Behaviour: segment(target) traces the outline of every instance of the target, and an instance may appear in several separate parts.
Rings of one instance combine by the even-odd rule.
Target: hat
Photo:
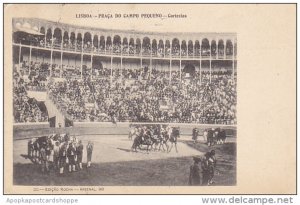
[[[195,162],[200,162],[201,161],[201,157],[199,156],[194,156],[193,159]]]
[[[210,156],[211,153],[210,152],[206,152],[204,156],[206,157]]]

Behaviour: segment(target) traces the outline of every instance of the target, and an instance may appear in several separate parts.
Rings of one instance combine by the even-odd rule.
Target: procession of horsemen
[[[86,168],[91,167],[92,155],[94,147],[93,142],[89,141],[86,146],[84,146],[81,140],[74,136],[72,136],[68,133],[64,134],[56,134],[54,133],[48,136],[42,136],[37,138],[33,138],[28,141],[28,149],[27,158],[31,160],[34,164],[39,164],[43,173],[49,173],[52,171],[57,173],[60,175],[69,172],[69,173],[79,171],[83,169],[83,161],[84,147],[85,147],[87,159],[86,164]],[[180,136],[180,127],[178,127],[167,125],[152,125],[131,125],[128,139],[132,141],[131,152],[137,152],[146,150],[148,154],[151,151],[161,151],[169,153],[174,148],[177,154],[178,151],[177,146],[177,141]],[[226,133],[224,129],[218,128],[210,128],[204,130],[202,134],[203,140],[209,147],[218,144],[223,144],[226,140]],[[197,143],[200,136],[199,128],[194,128],[192,131],[192,139],[194,143]]]
[[[133,139],[132,150],[137,151],[138,147],[141,151],[143,146],[146,146],[147,153],[150,150],[159,151],[163,151],[170,152],[174,145],[176,153],[178,152],[177,147],[177,139],[180,138],[180,127],[172,127],[168,125],[135,125],[137,126],[132,126],[129,135],[129,139]],[[202,137],[204,142],[206,142],[208,146],[212,146],[216,144],[224,144],[226,140],[226,130],[219,128],[210,128],[204,130]],[[198,142],[198,139],[200,135],[198,128],[194,128],[192,131],[192,139],[194,143]]]

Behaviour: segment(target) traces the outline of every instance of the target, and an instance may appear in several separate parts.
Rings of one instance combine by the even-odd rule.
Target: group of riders
[[[224,129],[218,128],[207,128],[209,129],[205,129],[203,133],[203,139],[207,144],[208,146],[212,146],[216,144],[224,144],[226,140],[226,132]],[[195,144],[198,140],[199,134],[199,132],[198,128],[194,128],[192,132],[192,139]]]
[[[71,136],[67,133],[65,134],[52,134],[48,136],[44,136],[36,138],[30,139],[28,142],[28,151],[27,156],[32,162],[37,164],[41,166],[41,171],[44,173],[48,173],[52,170],[59,173],[61,175],[67,171],[72,172],[78,171],[83,169],[82,163],[84,146],[81,140],[78,140],[75,136]],[[91,167],[91,161],[94,144],[90,140],[86,146],[87,156],[87,167]]]
[[[137,147],[142,150],[145,144],[147,152],[150,150],[166,151],[169,152],[171,151],[174,145],[176,152],[178,152],[177,147],[177,140],[180,136],[180,127],[174,127],[167,125],[132,125],[129,134],[129,139],[133,140],[132,148],[131,146],[132,151],[137,151]],[[226,139],[226,130],[219,128],[209,128],[204,130],[203,135],[203,139],[207,144],[208,146],[212,146],[216,144],[221,144],[225,143]],[[194,143],[198,142],[198,139],[200,135],[198,127],[192,130],[192,139]],[[171,144],[171,146],[168,145]]]
[[[180,128],[167,125],[132,125],[130,131],[129,135],[129,139],[133,140],[132,148],[131,146],[132,151],[137,151],[138,147],[141,151],[145,145],[146,146],[147,154],[149,150],[165,151],[170,152],[174,144],[176,152],[178,152],[177,147],[177,140],[180,136]],[[202,157],[194,156],[194,164],[190,166],[189,185],[197,185],[208,186],[213,184],[213,178],[215,174],[216,168],[216,161],[215,150],[211,150]],[[224,144],[226,140],[226,130],[219,128],[209,128],[204,130],[202,134],[204,142],[210,147],[219,144]],[[192,141],[197,144],[200,133],[198,128],[194,128],[192,131]],[[171,146],[168,145],[171,143]]]
[[[28,151],[27,158],[40,166],[43,173],[50,173],[51,169],[61,175],[67,172],[75,172],[83,169],[82,163],[84,147],[82,141],[73,136],[68,133],[64,134],[53,134],[31,139],[28,142]],[[180,128],[167,125],[131,125],[129,136],[129,139],[133,140],[131,150],[137,152],[137,147],[141,150],[146,149],[148,154],[149,150],[162,151],[170,152],[174,146],[177,153],[177,140],[180,136]],[[210,185],[214,182],[212,181],[215,172],[216,162],[215,151],[213,150],[204,154],[204,157],[194,157],[194,163],[190,168],[189,185]],[[218,128],[211,128],[203,130],[203,138],[209,147],[217,144],[223,144],[226,140],[226,133],[224,129]],[[87,167],[91,167],[91,161],[94,145],[90,140],[86,146],[87,160]],[[200,135],[198,128],[194,128],[192,131],[192,139],[194,143],[197,143]],[[202,181],[201,178],[200,173],[202,173]]]
[[[177,140],[180,136],[180,128],[178,127],[173,127],[166,125],[135,125],[137,126],[132,125],[130,130],[129,137],[129,139],[133,139],[133,143],[131,147],[132,151],[137,151],[137,148],[142,149],[143,144],[144,145],[146,146],[147,154],[149,150],[153,150],[170,152],[172,149],[174,145],[176,152],[178,152],[177,147]],[[170,147],[168,142],[170,142]]]

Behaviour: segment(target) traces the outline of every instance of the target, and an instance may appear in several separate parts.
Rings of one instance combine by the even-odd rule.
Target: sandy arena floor
[[[128,136],[122,135],[117,136],[109,135],[91,135],[89,136],[86,135],[77,137],[84,143],[84,148],[89,140],[94,141],[94,149],[92,159],[92,161],[96,163],[107,162],[133,161],[141,160],[154,159],[162,159],[174,157],[181,157],[198,155],[202,155],[204,154],[192,148],[181,142],[178,142],[177,146],[178,150],[176,154],[175,147],[168,153],[160,151],[151,151],[147,154],[146,150],[138,150],[138,152],[131,152],[131,146],[133,141],[129,140]],[[30,159],[26,159],[23,156],[27,154],[27,140],[15,140],[13,147],[13,155],[14,163],[30,163]],[[190,140],[191,137],[186,137],[182,136],[179,140]],[[86,162],[86,150],[84,150],[83,162]]]

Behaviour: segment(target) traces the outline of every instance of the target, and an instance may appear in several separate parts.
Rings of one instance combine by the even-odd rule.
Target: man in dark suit
[[[79,167],[79,169],[82,169],[82,163],[83,149],[83,145],[81,140],[80,140],[77,147],[76,151],[77,157],[77,163]]]
[[[193,156],[194,162],[194,164],[190,166],[189,184],[191,186],[196,186],[201,184],[200,181],[201,181],[200,178],[200,171],[199,162],[201,161],[200,157],[195,156],[194,158]]]

